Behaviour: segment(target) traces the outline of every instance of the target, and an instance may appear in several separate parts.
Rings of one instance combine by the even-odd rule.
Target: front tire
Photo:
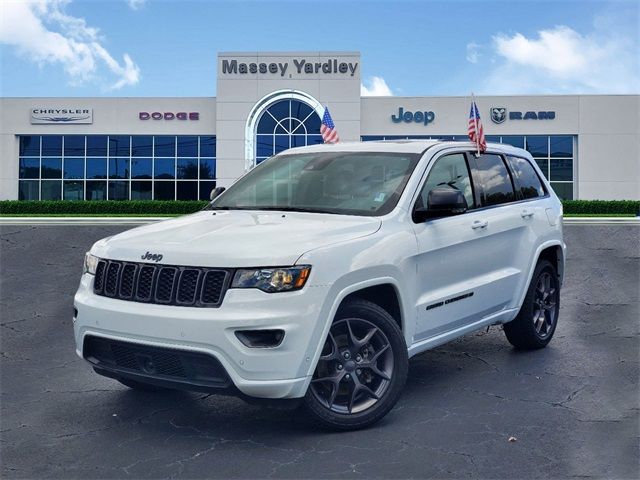
[[[530,285],[519,313],[514,320],[504,325],[504,332],[509,342],[516,348],[530,350],[544,348],[550,341],[555,331],[559,314],[559,298],[560,288],[558,276],[555,268],[548,260],[540,260],[536,266]]]
[[[391,315],[379,306],[366,300],[354,299],[341,306],[332,324],[309,388],[304,399],[305,406],[314,420],[327,427],[337,430],[353,430],[366,427],[378,421],[387,414],[399,399],[407,377],[408,367],[408,353],[402,332]]]

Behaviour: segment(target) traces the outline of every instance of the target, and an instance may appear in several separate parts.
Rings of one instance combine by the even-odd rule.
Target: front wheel
[[[408,357],[407,348],[401,331],[394,319],[384,309],[369,301],[358,299],[348,302],[340,308],[332,324],[304,401],[307,408],[313,418],[325,426],[339,430],[351,430],[365,427],[378,421],[390,411],[397,401],[405,384],[408,370]]]

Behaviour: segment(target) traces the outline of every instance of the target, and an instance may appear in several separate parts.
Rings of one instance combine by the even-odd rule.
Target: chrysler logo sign
[[[30,114],[30,124],[93,124],[93,110],[85,108],[32,108]]]
[[[490,117],[493,122],[497,124],[504,123],[506,119],[513,120],[551,120],[555,119],[556,111],[528,111],[524,112],[520,111],[509,111],[504,107],[492,107],[490,110]]]

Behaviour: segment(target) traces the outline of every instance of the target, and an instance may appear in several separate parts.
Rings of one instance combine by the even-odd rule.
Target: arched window
[[[255,164],[258,164],[267,158],[290,148],[315,144],[323,143],[320,131],[321,120],[316,109],[304,102],[296,99],[284,99],[275,102],[263,111],[258,120],[255,132]]]

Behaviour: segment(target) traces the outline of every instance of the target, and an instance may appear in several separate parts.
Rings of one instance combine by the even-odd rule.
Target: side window
[[[484,205],[488,206],[511,202],[515,200],[515,195],[511,178],[501,156],[492,154],[485,154],[475,160],[477,168],[476,172],[478,178],[474,178],[475,184],[480,184],[483,190],[484,196]]]
[[[517,181],[517,189],[523,199],[537,198],[545,195],[545,190],[539,178],[531,164],[525,159],[517,157],[507,157],[509,163]]]
[[[426,207],[429,192],[436,187],[447,186],[461,191],[464,195],[469,209],[475,208],[473,192],[468,168],[464,154],[459,153],[444,156],[438,159],[431,170],[420,194],[420,199],[422,202],[422,206]]]

